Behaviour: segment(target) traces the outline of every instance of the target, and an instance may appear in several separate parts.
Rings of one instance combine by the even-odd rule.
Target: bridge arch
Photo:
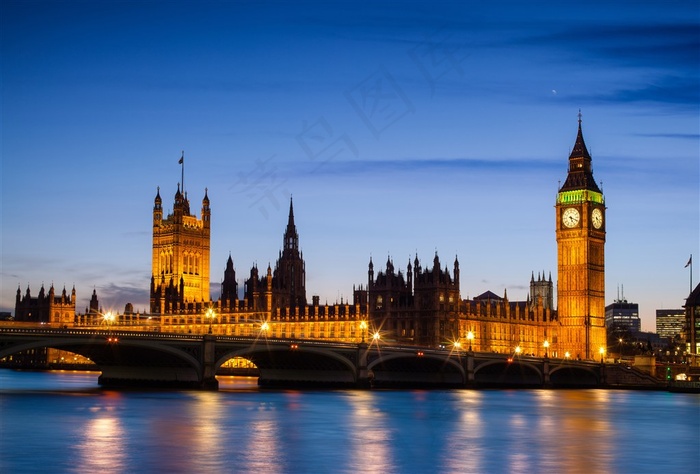
[[[528,361],[520,360],[497,359],[478,363],[474,370],[474,380],[478,385],[513,386],[526,386],[541,387],[544,383],[544,375],[541,368],[536,364]]]
[[[30,337],[20,341],[4,345],[0,350],[0,359],[24,351],[41,348],[48,348],[66,350],[90,359],[101,373],[97,383],[101,385],[120,386],[124,385],[135,386],[151,385],[162,386],[201,386],[202,380],[203,366],[199,359],[202,348],[200,341],[178,341],[174,344],[144,339],[120,338],[118,333],[93,335],[87,339],[84,334],[68,334],[64,332],[40,338]]]
[[[454,357],[441,353],[435,353],[419,351],[420,355],[415,352],[406,352],[387,354],[380,354],[369,362],[367,368],[371,372],[374,385],[379,387],[386,386],[445,386],[462,387],[466,382],[466,372],[462,362],[459,358]]]
[[[215,366],[216,370],[228,360],[234,357],[242,357],[255,364],[259,372],[258,385],[271,386],[287,384],[312,385],[320,386],[337,384],[353,386],[357,383],[358,373],[355,361],[357,355],[356,350],[351,352],[335,350],[301,344],[291,344],[283,346],[259,345],[227,351],[217,355]]]
[[[550,384],[554,387],[591,387],[598,386],[600,382],[600,377],[596,370],[592,367],[565,365],[555,367],[550,370]]]

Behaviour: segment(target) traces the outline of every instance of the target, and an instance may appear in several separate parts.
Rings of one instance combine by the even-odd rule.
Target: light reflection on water
[[[221,377],[219,392],[175,391],[116,391],[95,389],[97,373],[19,373],[0,369],[0,472],[201,472],[259,472],[264,473],[313,472],[368,473],[559,472],[692,472],[700,461],[697,441],[700,430],[700,398],[696,395],[644,392],[589,390],[547,391],[543,390],[327,391],[259,391],[255,379]]]

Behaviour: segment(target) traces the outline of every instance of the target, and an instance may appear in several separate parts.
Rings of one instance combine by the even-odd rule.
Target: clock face
[[[562,221],[565,227],[572,228],[578,224],[580,219],[580,215],[577,209],[573,208],[569,208],[564,211],[562,217]]]
[[[603,216],[601,210],[596,208],[592,211],[591,218],[592,223],[594,227],[594,228],[599,229],[602,227],[603,221]]]

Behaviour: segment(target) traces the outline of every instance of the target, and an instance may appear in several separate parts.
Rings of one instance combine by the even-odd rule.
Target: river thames
[[[254,378],[220,377],[220,391],[122,391],[98,389],[97,373],[65,372],[17,372],[0,369],[0,472],[105,473],[149,472],[370,473],[615,473],[698,472],[700,457],[700,396],[657,391],[587,390],[349,390],[302,391],[258,389]]]

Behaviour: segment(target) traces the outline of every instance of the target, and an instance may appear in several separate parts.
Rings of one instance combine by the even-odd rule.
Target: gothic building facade
[[[173,211],[164,219],[163,214],[162,199],[158,190],[154,201],[153,216],[152,269],[150,291],[150,311],[154,314],[161,314],[185,309],[186,303],[207,302],[211,299],[209,290],[210,266],[210,223],[211,214],[210,203],[206,189],[202,203],[200,219],[190,212],[190,204],[186,192],[181,192],[179,183],[174,199]]]
[[[215,335],[258,335],[262,330],[271,337],[317,338],[360,342],[376,331],[382,339],[398,343],[437,347],[454,345],[475,350],[594,359],[605,345],[604,296],[605,203],[602,192],[593,179],[590,155],[585,145],[579,116],[578,134],[570,156],[567,179],[558,191],[556,203],[557,281],[557,310],[554,303],[554,285],[551,274],[532,274],[527,299],[512,302],[504,289],[502,296],[489,291],[471,299],[463,299],[460,290],[460,262],[456,256],[451,265],[443,265],[436,251],[431,263],[424,265],[417,256],[408,261],[404,270],[395,267],[389,256],[384,267],[375,271],[374,261],[370,257],[366,284],[353,287],[353,300],[322,306],[317,295],[307,299],[305,266],[291,198],[287,223],[276,262],[263,270],[254,264],[239,289],[233,257],[229,255],[224,267],[220,298],[212,301],[209,287],[210,265],[210,202],[205,189],[200,218],[191,213],[187,194],[178,186],[172,211],[165,218],[159,189],[154,202],[150,317],[133,316],[124,320],[158,326],[161,331],[200,332],[208,326]],[[30,297],[28,291],[24,300],[18,292],[17,313],[29,319]],[[58,314],[74,313],[74,307]]]
[[[22,295],[19,286],[16,293],[15,316],[16,321],[40,323],[49,323],[61,325],[73,325],[76,312],[76,291],[74,286],[69,296],[64,288],[60,295],[56,295],[53,283],[47,294],[42,284],[37,297],[32,297],[29,285],[24,295]]]
[[[423,268],[418,258],[408,262],[405,275],[401,270],[395,270],[392,259],[388,258],[385,269],[378,272],[375,277],[373,262],[371,258],[368,270],[368,314],[370,326],[377,329],[383,339],[405,344],[439,347],[453,347],[455,343],[466,349],[505,353],[514,352],[516,347],[523,353],[539,355],[557,355],[557,314],[553,307],[553,282],[539,275],[536,281],[532,275],[530,286],[530,294],[526,301],[509,301],[506,293],[502,298],[490,290],[470,300],[461,298],[459,260],[455,257],[451,276],[448,267],[443,268],[436,252],[431,267]]]

